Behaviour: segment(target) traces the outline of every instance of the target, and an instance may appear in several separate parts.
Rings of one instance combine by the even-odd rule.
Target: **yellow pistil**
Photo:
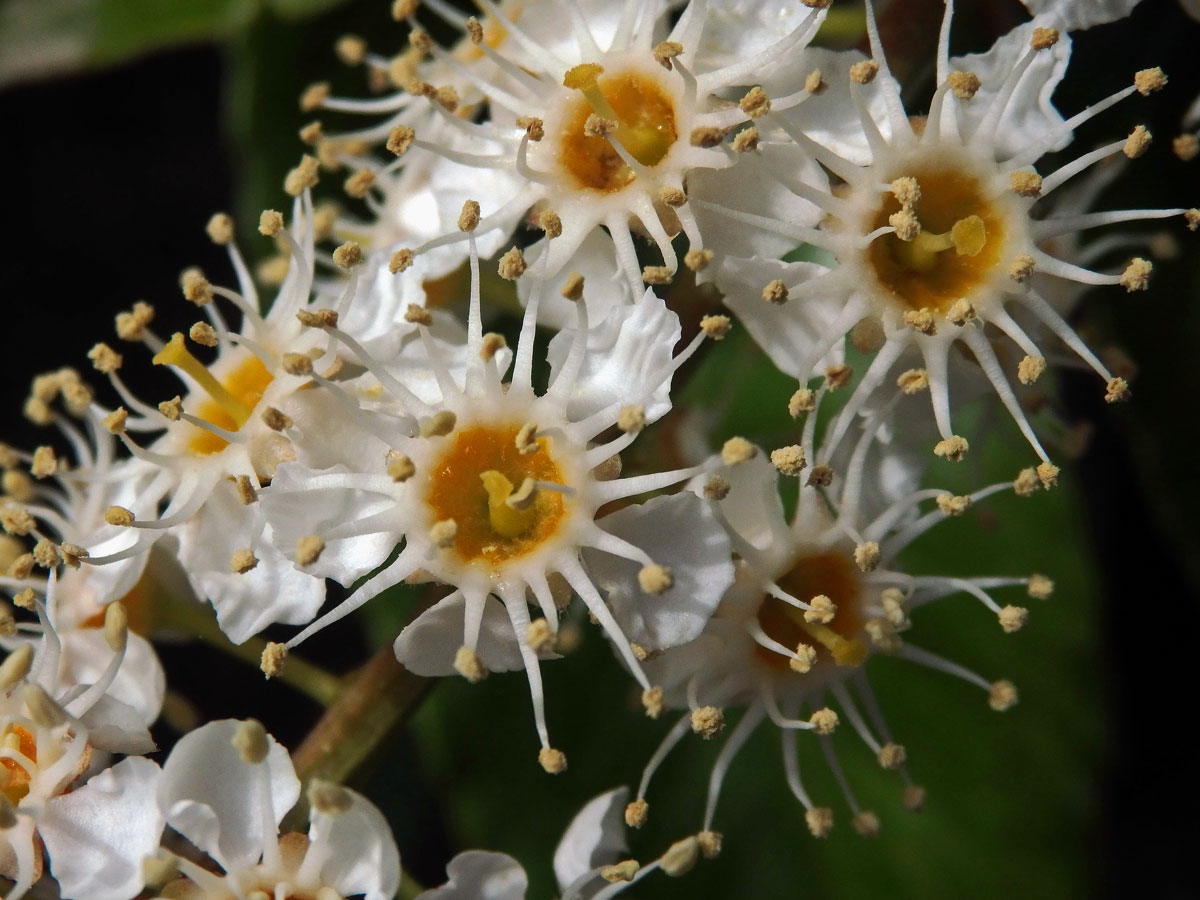
[[[239,428],[250,418],[252,410],[231,394],[186,348],[182,333],[176,332],[160,352],[154,356],[152,362],[156,365],[173,365],[180,368],[197,382],[234,420]]]
[[[564,78],[564,86],[581,92],[583,99],[567,116],[561,137],[559,156],[561,164],[583,187],[608,192],[619,190],[635,178],[634,173],[604,136],[589,133],[585,126],[590,116],[617,123],[610,134],[638,164],[650,167],[657,165],[665,157],[678,136],[673,102],[654,79],[634,70],[601,77],[604,68],[596,64],[583,64],[568,70]]]
[[[495,532],[505,538],[516,538],[531,530],[538,520],[538,510],[531,505],[522,509],[516,508],[509,503],[515,492],[513,484],[500,471],[488,470],[479,475],[487,494],[489,523]]]
[[[939,254],[953,248],[958,256],[976,257],[986,244],[986,226],[979,216],[973,215],[956,221],[949,232],[938,234],[923,229],[911,242],[901,242],[893,247],[893,254],[912,271],[924,273],[932,271],[938,264]]]

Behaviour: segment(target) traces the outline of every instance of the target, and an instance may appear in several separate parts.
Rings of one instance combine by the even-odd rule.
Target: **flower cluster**
[[[815,837],[829,834],[836,811],[801,781],[797,741],[819,745],[857,833],[870,837],[882,826],[844,774],[832,736],[843,719],[884,769],[896,771],[909,809],[925,801],[867,679],[877,654],[898,657],[975,684],[997,712],[1017,703],[1017,687],[921,648],[921,607],[954,594],[974,598],[1010,634],[1030,617],[1019,596],[1047,599],[1054,582],[1011,559],[973,576],[911,570],[905,551],[932,529],[952,543],[953,519],[1002,492],[1030,499],[1058,483],[1057,440],[1029,413],[1028,390],[1054,363],[1094,369],[1110,403],[1129,398],[1128,372],[1105,362],[1068,321],[1085,287],[1147,291],[1153,262],[1135,254],[1146,238],[1112,227],[1163,218],[1200,228],[1196,208],[1095,210],[1100,191],[1152,145],[1144,125],[1094,150],[1075,150],[1074,131],[1112,107],[1160,91],[1168,77],[1157,67],[1130,73],[1128,86],[1068,116],[1051,102],[1071,58],[1070,32],[1124,16],[1137,2],[1025,1],[1033,17],[978,54],[952,55],[953,0],[946,0],[928,104],[914,110],[889,66],[870,0],[862,24],[870,54],[821,46],[831,2],[538,0],[479,4],[478,19],[441,0],[392,4],[409,44],[389,58],[346,36],[338,54],[369,71],[376,99],[338,98],[322,83],[305,90],[301,107],[357,121],[339,133],[314,120],[300,134],[313,148],[286,177],[287,209],[263,211],[257,229],[281,249],[281,278],[268,301],[240,252],[230,215],[213,215],[207,235],[227,252],[236,288],[189,268],[180,287],[199,318],[186,332],[156,333],[154,307],[140,302],[116,316],[116,338],[90,351],[92,380],[68,367],[35,378],[24,413],[67,447],[1,448],[0,584],[18,609],[1,609],[0,871],[15,899],[51,875],[65,898],[392,898],[401,887],[400,855],[385,816],[363,795],[298,768],[258,721],[171,722],[183,734],[159,765],[149,733],[169,695],[150,637],[222,633],[281,681],[309,670],[295,649],[382,595],[421,597],[406,627],[383,638],[408,674],[480,681],[493,672],[523,671],[530,692],[539,766],[552,775],[589,749],[553,743],[543,666],[572,652],[585,616],[598,627],[621,663],[601,678],[634,681],[646,717],[681,712],[649,759],[627,761],[642,783],[601,794],[576,816],[553,859],[563,900],[609,897],[657,870],[676,877],[722,850],[716,809],[727,770],[764,719],[782,735],[784,777]],[[678,409],[683,387],[721,340],[744,328],[743,352],[767,357],[796,387],[757,431],[722,432],[718,396],[702,408]],[[701,824],[646,864],[629,857],[625,830],[648,822],[653,776],[690,733],[719,741]],[[967,404],[1003,407],[1030,449],[1030,467],[960,493],[944,487],[979,434],[961,428]],[[427,900],[524,898],[528,876],[510,856],[477,850],[457,856]],[[341,169],[359,214],[334,212],[314,199],[324,172]],[[152,398],[125,381],[126,356],[167,381]],[[1113,271],[1098,266],[1117,250],[1127,255]],[[426,29],[458,35],[444,47]]]

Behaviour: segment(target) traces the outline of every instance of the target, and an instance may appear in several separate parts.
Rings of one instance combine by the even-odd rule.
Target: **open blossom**
[[[542,1],[508,15],[496,6],[487,10],[500,38],[490,38],[486,25],[460,16],[438,2],[430,7],[467,32],[479,58],[465,62],[438,46],[412,21],[415,57],[431,56],[428,68],[414,67],[409,90],[390,101],[397,123],[388,136],[387,147],[402,158],[384,169],[362,159],[372,189],[387,198],[394,169],[424,164],[431,153],[460,181],[457,190],[438,192],[443,222],[447,204],[474,196],[486,212],[477,232],[496,249],[526,219],[561,235],[548,246],[536,245],[531,255],[549,253],[548,277],[573,267],[583,241],[603,225],[612,240],[620,270],[636,297],[643,277],[653,284],[669,280],[679,265],[671,240],[681,231],[691,244],[686,263],[696,270],[708,265],[715,235],[703,234],[688,204],[688,179],[694,172],[728,169],[738,154],[723,141],[729,130],[758,116],[763,108],[753,92],[739,106],[716,100],[734,86],[756,84],[768,68],[806,45],[824,18],[824,3],[812,2],[775,41],[743,55],[697,54],[704,32],[715,28],[707,2],[690,3],[667,34],[661,2],[564,5]],[[457,84],[466,82],[487,98],[489,117],[482,123],[459,117]],[[450,227],[444,233],[398,255],[394,264],[401,269],[430,252],[462,240]],[[664,265],[641,270],[633,234],[647,234],[657,246]],[[319,98],[321,105],[336,110],[384,112],[389,102]],[[412,114],[413,94],[420,95],[436,117],[432,123],[404,124]]]
[[[620,478],[619,457],[644,427],[667,412],[672,374],[699,347],[704,331],[677,355],[672,349],[680,334],[678,321],[650,291],[639,305],[614,308],[603,322],[590,326],[585,303],[577,302],[577,327],[556,337],[548,349],[550,385],[543,393],[533,387],[534,338],[541,292],[529,302],[508,381],[503,337],[482,332],[477,263],[474,256],[466,370],[455,375],[428,335],[430,320],[424,309],[409,310],[429,351],[425,362],[437,376],[436,389],[422,397],[364,349],[350,347],[377,384],[356,416],[356,428],[341,435],[345,462],[323,472],[285,463],[261,498],[278,548],[305,570],[349,585],[383,565],[399,544],[401,553],[342,604],[287,642],[289,648],[401,581],[438,581],[455,589],[403,631],[395,642],[397,658],[418,675],[461,674],[474,682],[494,670],[525,669],[532,693],[543,767],[561,772],[564,754],[551,747],[544,719],[539,659],[551,655],[558,629],[562,585],[576,593],[619,647],[647,693],[647,710],[657,710],[653,687],[641,672],[627,627],[600,598],[579,556],[586,547],[635,562],[641,615],[654,623],[654,648],[682,643],[699,632],[731,575],[721,530],[702,502],[690,496],[660,497],[631,509],[630,515],[659,523],[640,544],[614,538],[596,516],[603,506],[678,483],[701,471],[697,468]],[[515,250],[501,261],[501,274],[518,278],[525,264]],[[462,226],[469,232],[478,219],[478,205],[466,204]],[[320,387],[355,403],[336,383],[320,380]],[[563,290],[578,300],[585,286],[574,278]],[[707,330],[720,336],[728,322],[713,319]],[[537,604],[543,616],[530,620],[529,602]],[[689,533],[678,533],[671,524],[685,521]],[[616,425],[616,438],[603,436]]]
[[[834,821],[831,808],[813,803],[800,778],[794,737],[803,731],[817,734],[861,834],[872,835],[879,827],[875,814],[861,808],[840,767],[829,736],[843,715],[886,769],[898,770],[906,785],[905,802],[919,807],[924,793],[908,779],[905,748],[892,739],[863,671],[873,652],[891,654],[962,678],[986,691],[992,708],[1003,711],[1016,702],[1016,689],[1007,681],[990,682],[961,666],[910,645],[902,635],[913,625],[911,615],[928,602],[959,592],[969,593],[995,614],[1005,632],[1018,631],[1028,616],[1024,607],[998,605],[989,594],[995,588],[1023,586],[1034,596],[1046,596],[1051,586],[1046,578],[949,577],[911,574],[895,566],[896,557],[916,538],[945,518],[963,513],[975,502],[1003,490],[1033,491],[1039,483],[1030,469],[1014,484],[992,485],[965,496],[916,487],[916,471],[900,449],[877,443],[884,416],[872,416],[852,449],[831,460],[812,444],[814,412],[802,443],[766,454],[739,438],[726,444],[723,468],[694,482],[692,488],[714,499],[738,557],[735,580],[702,635],[692,643],[666,651],[646,663],[647,670],[664,685],[668,706],[685,710],[647,766],[638,794],[626,813],[630,824],[641,826],[648,812],[646,795],[656,769],[690,730],[710,739],[723,731],[727,709],[745,710],[716,757],[702,827],[711,830],[725,773],[751,734],[765,718],[780,729],[788,785],[805,808],[808,825],[816,836],[825,836]],[[795,514],[786,518],[779,492],[779,473],[801,483]],[[931,501],[937,505],[922,513],[920,506]]]
[[[221,872],[211,871],[186,858],[163,851],[149,871],[166,897],[185,897],[191,900],[257,900],[261,897],[337,897],[361,895],[367,900],[392,900],[400,884],[400,857],[386,820],[375,806],[355,791],[318,780],[309,784],[310,827],[307,833],[278,831],[282,818],[299,801],[301,785],[287,752],[256,721],[217,720],[181,737],[164,764],[156,801],[166,822],[219,865]]]
[[[937,87],[927,117],[912,121],[901,106],[900,87],[889,72],[868,3],[868,26],[873,56],[849,66],[847,84],[862,136],[857,147],[840,147],[807,130],[804,101],[764,117],[760,127],[780,129],[846,184],[823,195],[818,184],[785,185],[824,208],[829,218],[818,231],[744,211],[719,210],[764,233],[787,235],[827,252],[836,261],[783,263],[757,259],[729,260],[721,281],[729,302],[779,367],[803,380],[838,353],[847,332],[860,349],[876,353],[837,423],[841,434],[895,368],[922,358],[941,439],[934,452],[957,460],[968,443],[953,431],[950,384],[955,347],[964,346],[1050,473],[1053,469],[1008,379],[1032,385],[1048,366],[1038,331],[1059,340],[1104,378],[1109,402],[1125,399],[1129,387],[1103,364],[1040,292],[1034,274],[1089,285],[1120,285],[1128,291],[1145,290],[1152,264],[1139,257],[1115,274],[1092,271],[1046,251],[1049,239],[1115,223],[1183,216],[1193,228],[1199,214],[1183,207],[1056,215],[1053,192],[1095,164],[1115,155],[1142,156],[1151,139],[1140,125],[1129,136],[1070,161],[1044,176],[1032,167],[1046,152],[1064,147],[1076,127],[1134,93],[1149,95],[1167,82],[1158,68],[1139,71],[1129,86],[1064,121],[1048,99],[1066,69],[1068,39],[1042,20],[1018,27],[983,54],[951,59],[949,36],[953,5],[948,3],[937,56]],[[1006,335],[1025,355],[1008,373],[992,343],[994,334]]]
[[[0,843],[0,874],[15,882],[6,898],[21,898],[48,867],[66,898],[127,900],[140,886],[142,858],[153,853],[163,826],[152,800],[159,769],[150,761],[132,757],[89,777],[105,752],[140,754],[154,749],[142,714],[113,695],[112,688],[125,660],[129,637],[121,605],[109,605],[103,634],[109,652],[104,670],[88,682],[64,683],[60,678],[60,657],[64,650],[39,598],[23,598],[36,609],[44,631],[37,645],[18,640],[0,667]],[[53,573],[48,586],[51,596],[56,586]]]

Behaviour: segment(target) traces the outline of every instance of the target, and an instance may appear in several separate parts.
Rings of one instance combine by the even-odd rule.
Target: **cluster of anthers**
[[[478,19],[441,0],[398,0],[391,12],[408,30],[408,49],[388,59],[351,36],[337,43],[343,61],[367,67],[377,99],[338,99],[321,83],[303,93],[304,110],[373,116],[368,127],[334,134],[314,120],[300,134],[314,148],[285,179],[291,212],[264,211],[258,229],[280,247],[274,300],[264,304],[226,214],[213,216],[207,234],[228,252],[236,290],[187,269],[180,289],[203,317],[185,332],[159,337],[146,302],[116,316],[118,347],[97,343],[88,358],[109,389],[97,394],[73,368],[36,378],[25,412],[35,424],[56,428],[71,450],[1,448],[0,585],[26,613],[0,609],[0,872],[22,897],[49,864],[64,896],[125,900],[145,889],[186,897],[393,897],[400,880],[399,855],[383,814],[356,792],[318,780],[307,786],[310,831],[278,833],[302,788],[286,752],[256,721],[208,723],[181,738],[163,766],[142,758],[164,699],[163,673],[146,638],[168,604],[207,614],[234,644],[257,640],[266,676],[282,676],[299,644],[397,585],[426,585],[422,610],[394,639],[394,655],[411,673],[481,680],[491,672],[524,671],[544,770],[564,772],[568,756],[549,739],[542,664],[570,651],[561,626],[575,606],[597,623],[638,685],[646,715],[683,711],[645,766],[639,790],[604,793],[580,812],[554,859],[564,898],[607,898],[655,870],[678,876],[722,847],[714,816],[726,771],[755,728],[768,719],[782,734],[784,775],[816,837],[830,832],[833,810],[814,802],[801,780],[795,742],[801,732],[819,742],[859,834],[875,834],[880,819],[857,801],[830,737],[843,717],[885,769],[898,771],[910,809],[924,801],[865,677],[874,654],[896,655],[978,686],[996,711],[1015,705],[1018,691],[909,643],[924,604],[957,593],[976,598],[1009,634],[1026,624],[1028,609],[992,598],[1012,588],[1045,600],[1054,586],[1045,575],[956,576],[909,572],[897,558],[929,529],[1001,491],[1030,497],[1060,477],[1021,393],[1045,374],[1057,342],[1102,377],[1110,403],[1129,397],[1128,377],[1087,346],[1068,320],[1084,286],[1147,290],[1152,262],[1137,255],[1109,273],[1096,262],[1147,239],[1111,226],[1173,217],[1200,228],[1196,208],[1091,210],[1098,191],[1152,145],[1146,127],[1039,173],[1040,159],[1070,146],[1075,129],[1122,101],[1167,86],[1161,69],[1139,70],[1127,87],[1065,119],[1050,101],[1071,56],[1068,32],[1128,13],[1137,3],[1027,2],[1035,16],[980,54],[951,56],[952,0],[946,0],[928,110],[905,110],[867,0],[868,55],[815,46],[831,0],[792,3],[641,0],[477,0]],[[797,442],[767,452],[747,437],[712,434],[702,413],[680,420],[670,452],[642,434],[672,413],[680,384],[733,325],[676,280],[710,282],[767,357],[800,384],[763,435],[798,429]],[[731,711],[741,711],[713,764],[702,825],[645,866],[627,857],[623,828],[646,822],[651,778],[688,732],[715,738]],[[927,468],[964,458],[970,443],[952,425],[963,403],[993,396],[1006,408],[1038,460],[1015,477],[961,495],[930,485]],[[456,858],[427,900],[524,897],[526,875],[509,857],[476,851]],[[139,397],[122,378],[129,344],[178,378],[153,399]],[[343,168],[359,217],[313,201],[322,171]],[[494,307],[495,296],[525,305],[507,337]],[[423,27],[427,13],[462,37],[442,48]],[[257,637],[279,624],[301,628],[285,643]],[[345,589],[345,600],[324,610],[327,578]],[[452,310],[456,285],[467,293],[465,323]],[[1195,156],[1195,138],[1181,137],[1175,153]],[[1078,236],[1095,227],[1109,232],[1089,245]]]

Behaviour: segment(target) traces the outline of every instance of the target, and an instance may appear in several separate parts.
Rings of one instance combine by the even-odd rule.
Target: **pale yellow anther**
[[[816,397],[815,392],[807,388],[800,388],[789,398],[788,409],[789,415],[793,418],[798,418],[803,414],[813,411],[816,407]]]
[[[19,608],[29,611],[35,611],[37,604],[37,593],[31,588],[26,588],[13,595],[13,602]],[[36,562],[31,554],[29,554],[29,572],[27,572],[25,577],[29,577],[28,576]]]
[[[236,493],[241,504],[247,506],[251,505],[256,502],[258,498],[257,491],[250,477],[246,475],[239,475],[234,480]]]
[[[86,549],[76,544],[68,542],[63,542],[59,547],[59,551],[65,563],[70,567],[76,569],[80,568],[83,560],[88,559],[90,555]]]
[[[1047,368],[1045,357],[1027,355],[1019,362],[1017,373],[1020,383],[1026,385],[1035,384]]]
[[[343,188],[349,196],[360,199],[365,197],[375,181],[375,172],[364,168],[355,171],[343,182]]]
[[[731,321],[728,316],[720,315],[706,315],[701,319],[700,326],[701,331],[710,339],[715,340],[722,340],[729,332],[732,326]]]
[[[21,506],[11,503],[5,503],[0,509],[0,525],[8,535],[22,536],[27,535],[37,528],[37,522],[30,513]]]
[[[757,448],[750,442],[741,436],[735,436],[724,443],[721,453],[723,463],[728,466],[733,466],[745,463],[757,455]]]
[[[260,668],[264,675],[268,679],[275,677],[282,673],[289,651],[285,644],[277,642],[268,642],[261,655]]]
[[[795,654],[789,661],[789,667],[794,671],[800,674],[805,674],[812,670],[818,659],[817,653],[815,647],[804,643],[798,643]]]
[[[969,450],[968,442],[962,436],[953,435],[936,443],[933,451],[936,456],[956,462],[961,461]]]
[[[315,120],[306,124],[299,129],[298,135],[303,143],[316,147],[322,146],[326,146],[326,137],[323,130],[323,122]]]
[[[700,126],[693,129],[689,135],[689,142],[692,146],[704,149],[710,149],[719,146],[724,140],[726,133],[723,129],[713,126]]]
[[[514,440],[516,448],[521,455],[530,455],[537,452],[541,447],[537,439],[538,425],[533,422],[526,422],[518,430]]]
[[[551,209],[544,209],[536,216],[536,221],[537,227],[543,231],[548,239],[554,239],[561,236],[563,229],[562,221],[559,215]]]
[[[853,370],[849,365],[839,364],[827,368],[824,373],[826,388],[830,391],[835,391],[847,385],[853,377]]]
[[[29,577],[36,565],[36,561],[31,553],[25,553],[20,555],[9,565],[7,574],[11,577],[19,580],[23,580]]]
[[[180,276],[180,286],[183,294],[186,299],[198,306],[202,306],[214,300],[214,295],[211,283],[199,268],[192,267],[183,271]]]
[[[233,573],[238,574],[244,574],[254,569],[258,564],[259,560],[249,548],[241,548],[234,551],[230,560],[230,568]]]
[[[543,747],[539,752],[538,759],[541,766],[548,774],[560,774],[567,770],[567,760],[565,754],[560,750],[548,747]]]
[[[683,53],[684,49],[682,44],[672,41],[663,41],[654,47],[653,52],[654,59],[662,66],[670,72],[673,68],[672,60]]]
[[[403,272],[412,266],[414,261],[414,256],[412,251],[408,249],[401,249],[393,253],[389,261],[389,272],[396,274]]]
[[[135,517],[132,511],[123,507],[114,505],[108,507],[104,514],[104,518],[107,523],[111,525],[123,527],[128,527],[133,525],[135,521]]]
[[[12,469],[4,472],[0,479],[0,490],[5,495],[23,503],[33,501],[36,496],[36,488],[32,478],[24,472],[18,469]]]
[[[1142,125],[1137,125],[1129,135],[1122,149],[1125,156],[1131,159],[1139,158],[1148,150],[1152,142],[1152,134]]]
[[[656,719],[660,717],[665,708],[665,703],[662,687],[654,686],[647,690],[643,691],[641,698],[642,703],[646,716],[652,719]]]
[[[570,273],[560,289],[560,293],[563,298],[573,302],[576,302],[582,298],[585,280],[583,275],[577,272]]]
[[[1136,89],[1141,95],[1146,96],[1164,88],[1168,82],[1167,77],[1160,67],[1154,67],[1135,72],[1134,83]]]
[[[511,491],[503,503],[511,510],[522,511],[528,510],[537,499],[538,491],[536,480],[527,476],[516,489]],[[522,521],[519,534],[525,532],[529,526]],[[503,535],[506,530],[497,528]]]
[[[619,411],[616,424],[620,431],[627,433],[637,433],[645,428],[646,422],[644,406],[637,404],[624,407]]]
[[[907,395],[914,395],[929,388],[929,379],[928,372],[924,369],[912,369],[904,372],[897,378],[897,386]]]
[[[157,406],[159,412],[169,421],[179,421],[182,416],[182,401],[181,396],[177,395],[169,400],[160,402]]]
[[[1147,290],[1149,282],[1149,276],[1153,268],[1152,263],[1144,258],[1133,258],[1122,274],[1119,280],[1120,285],[1130,292]]]
[[[300,109],[304,112],[312,112],[321,107],[331,94],[331,87],[328,82],[318,82],[308,86],[301,95],[299,102]]]
[[[538,142],[542,140],[544,136],[544,124],[542,118],[531,116],[523,116],[517,118],[515,122],[516,126],[524,131],[530,141],[534,142]]]
[[[387,474],[397,483],[404,483],[415,474],[415,466],[412,460],[406,455],[389,451],[386,467]]]
[[[990,707],[996,711],[1006,711],[1018,703],[1018,693],[1014,684],[1007,680],[999,680],[990,685],[988,701]]]
[[[88,357],[92,362],[94,368],[101,373],[110,374],[119,370],[123,363],[123,357],[108,345],[102,342],[94,345],[88,353]]]
[[[937,332],[935,316],[929,309],[924,307],[918,310],[909,310],[904,313],[903,318],[904,323],[916,331],[927,336],[934,336]]]
[[[923,230],[919,219],[914,210],[910,208],[903,208],[889,216],[888,223],[895,231],[895,235],[898,239],[907,243],[914,242]]]
[[[869,811],[860,811],[852,820],[852,826],[857,833],[862,837],[867,838],[872,838],[877,836],[880,830],[880,822],[877,815],[873,812]]]
[[[350,810],[354,804],[353,796],[344,787],[322,779],[314,779],[310,784],[307,791],[307,799],[312,810],[330,816],[339,816]]]
[[[806,484],[808,486],[827,487],[831,484],[835,473],[832,467],[827,464],[815,464],[811,469]]]
[[[614,133],[620,126],[620,122],[616,119],[593,113],[586,118],[583,128],[583,132],[585,136],[604,138]]]
[[[0,664],[0,693],[6,693],[26,678],[31,669],[34,654],[32,645],[28,643],[20,643]]]
[[[514,281],[521,277],[527,271],[527,263],[520,249],[514,246],[502,256],[498,263],[498,274],[505,280]]]
[[[764,301],[777,305],[781,305],[787,301],[789,296],[788,289],[785,284],[781,279],[775,279],[770,282],[763,288],[761,296]]]
[[[641,568],[638,573],[638,583],[643,592],[653,595],[659,595],[670,589],[674,584],[674,575],[670,567],[652,563]]]
[[[872,572],[878,565],[881,555],[880,547],[876,541],[865,541],[856,546],[854,552],[854,560],[862,572]]]
[[[301,157],[300,163],[287,173],[284,182],[284,191],[292,196],[297,197],[307,189],[311,189],[318,183],[319,177],[320,163],[316,157],[306,154]]]
[[[1010,278],[1014,281],[1021,283],[1027,280],[1033,273],[1035,269],[1035,260],[1031,255],[1025,254],[1019,254],[1011,260],[1008,271]]]
[[[116,332],[122,340],[133,341],[140,340],[145,333],[146,326],[153,320],[155,313],[154,308],[149,304],[142,301],[136,301],[130,311],[118,313],[115,318]]]
[[[811,624],[827,624],[833,621],[837,611],[837,607],[828,595],[820,594],[811,598],[808,603],[811,608],[805,611],[803,615],[804,620]]]
[[[208,322],[198,321],[192,325],[189,331],[189,338],[194,342],[200,345],[208,347],[215,347],[219,345],[219,339],[215,330]]]
[[[1109,403],[1125,402],[1130,398],[1131,392],[1125,379],[1120,377],[1113,377],[1106,384],[1105,401]]]
[[[209,220],[206,226],[206,232],[211,241],[217,245],[226,245],[232,242],[234,235],[234,224],[231,216],[225,213],[216,213]]]
[[[482,345],[480,349],[480,358],[485,362],[493,360],[499,352],[507,348],[507,342],[505,337],[499,333],[491,332],[484,335]]]
[[[476,17],[472,16],[465,22],[465,27],[469,38],[472,43],[478,45],[483,43],[485,35],[483,28]]]
[[[813,807],[805,811],[805,822],[812,836],[818,838],[824,838],[828,836],[833,828],[834,821],[832,809],[826,807]]]
[[[1005,633],[1012,633],[1021,629],[1027,622],[1030,612],[1025,608],[1012,605],[1007,605],[1001,609],[997,619]]]
[[[878,760],[881,767],[887,770],[895,770],[900,768],[906,760],[906,751],[904,746],[892,742],[888,742],[881,747],[878,756]]]
[[[666,266],[654,266],[648,265],[643,268],[642,275],[642,281],[647,284],[654,285],[665,285],[671,283],[673,276],[672,270]]]
[[[365,257],[361,245],[352,241],[347,241],[334,250],[332,257],[335,264],[344,269],[349,269],[361,263]]]
[[[284,228],[284,220],[281,212],[274,210],[265,210],[260,214],[259,231],[263,236],[274,237]]]
[[[760,142],[760,134],[757,128],[752,126],[743,128],[736,133],[731,144],[734,151],[738,153],[743,153],[754,152],[759,148]]]
[[[850,78],[853,83],[863,85],[871,83],[878,74],[880,67],[878,63],[873,60],[863,60],[851,66],[849,72]]]
[[[415,304],[408,304],[404,313],[404,320],[410,323],[427,327],[433,325],[433,317],[429,310]]]
[[[425,438],[447,436],[453,431],[457,422],[456,414],[448,410],[440,410],[421,424],[420,435]]]
[[[1057,28],[1035,27],[1031,38],[1030,45],[1034,50],[1041,50],[1048,49],[1056,44],[1060,37],[1060,32]]]
[[[770,100],[760,86],[755,86],[743,96],[739,102],[739,107],[750,119],[757,119],[769,112],[771,108]]]
[[[1049,462],[1042,462],[1036,468],[1037,475],[1043,487],[1048,489],[1057,485],[1060,472],[1060,468]]]
[[[118,654],[125,652],[128,639],[128,617],[124,606],[118,600],[108,604],[105,610],[104,625],[103,631],[106,644],[113,653]]]
[[[828,735],[834,732],[839,722],[839,718],[836,712],[826,707],[813,712],[809,719],[813,731],[818,734],[823,735]]]
[[[289,353],[283,354],[281,362],[282,368],[287,374],[299,377],[308,377],[312,375],[313,371],[312,359],[308,355],[299,353]]]
[[[526,644],[537,653],[543,653],[552,649],[555,641],[554,634],[547,620],[543,617],[532,620],[528,626],[525,638]]]
[[[401,125],[392,129],[387,139],[385,146],[387,150],[398,157],[404,155],[411,147],[416,138],[414,130],[408,126]]]
[[[716,859],[720,854],[722,849],[723,839],[723,834],[709,830],[699,832],[696,836],[697,841],[702,854],[705,859]]]
[[[457,650],[453,664],[454,669],[470,683],[478,683],[487,677],[488,671],[482,662],[476,651],[464,645]]]
[[[672,844],[659,860],[660,869],[667,875],[673,877],[680,877],[690,872],[698,860],[699,854],[699,842],[695,836],[689,836]]]
[[[727,480],[719,475],[714,474],[709,476],[704,485],[703,492],[706,499],[718,501],[723,500],[728,496],[731,486]]]
[[[1030,496],[1038,490],[1040,486],[1040,482],[1035,469],[1031,467],[1022,470],[1013,482],[1013,490],[1018,496],[1025,497]]]
[[[54,449],[46,444],[36,448],[32,456],[30,472],[36,479],[43,479],[54,475],[58,468],[58,461]]]
[[[429,530],[429,538],[435,546],[444,549],[451,548],[454,544],[457,534],[457,524],[454,519],[445,519],[434,523]]]
[[[599,871],[602,878],[609,883],[630,883],[640,870],[640,865],[636,860],[628,859],[615,864],[602,866]]]
[[[1046,576],[1036,573],[1031,575],[1028,581],[1026,590],[1028,595],[1032,598],[1040,600],[1047,600],[1052,596],[1054,589],[1054,582]]]
[[[1010,174],[1010,189],[1019,196],[1030,198],[1035,198],[1041,196],[1043,179],[1034,170],[1019,170]]]
[[[805,91],[810,94],[818,94],[825,90],[826,84],[823,79],[820,69],[814,69],[807,75],[803,86]]]
[[[624,817],[627,826],[633,828],[640,828],[644,826],[648,817],[648,803],[642,797],[628,803],[625,810]]]
[[[700,248],[692,248],[684,255],[684,264],[691,272],[700,272],[707,268],[714,258],[714,251]]]
[[[892,586],[881,591],[880,604],[884,612],[885,617],[891,626],[897,629],[901,629],[910,625],[905,605],[906,599],[904,593],[899,589]]]
[[[43,538],[36,543],[33,549],[33,555],[37,564],[41,567],[48,570],[56,568],[63,560],[59,546],[51,540]]]
[[[803,447],[799,445],[790,445],[771,451],[770,460],[777,470],[786,476],[798,476],[808,466]]]
[[[904,176],[891,181],[890,189],[902,208],[914,208],[922,197],[919,183],[915,177],[909,176]]]
[[[923,808],[926,801],[926,792],[924,788],[918,785],[907,785],[904,790],[902,797],[902,801],[906,809],[912,812],[918,812]]]
[[[325,548],[325,542],[318,535],[308,535],[298,539],[295,551],[295,561],[300,566],[309,566],[316,562]]]
[[[719,708],[712,706],[703,706],[692,711],[690,720],[692,731],[705,739],[710,739],[721,732],[725,723],[723,711]]]
[[[1172,149],[1174,154],[1182,161],[1186,162],[1196,158],[1200,153],[1200,137],[1192,134],[1183,134],[1174,138],[1172,142]]]
[[[458,229],[463,232],[471,232],[478,226],[481,216],[480,204],[476,200],[468,199],[463,204],[457,223]]]
[[[268,406],[261,412],[261,419],[267,427],[273,431],[280,432],[292,427],[293,421],[290,417],[277,408]]]
[[[243,762],[252,765],[256,765],[265,762],[270,750],[271,739],[262,724],[254,719],[248,719],[239,723],[230,742]]]
[[[935,499],[939,509],[944,515],[951,516],[958,516],[963,514],[970,508],[971,502],[971,497],[964,495],[953,495],[946,493],[938,495]]]
[[[970,72],[954,71],[947,75],[946,82],[954,96],[962,101],[971,100],[981,87],[981,79],[975,74]]]

